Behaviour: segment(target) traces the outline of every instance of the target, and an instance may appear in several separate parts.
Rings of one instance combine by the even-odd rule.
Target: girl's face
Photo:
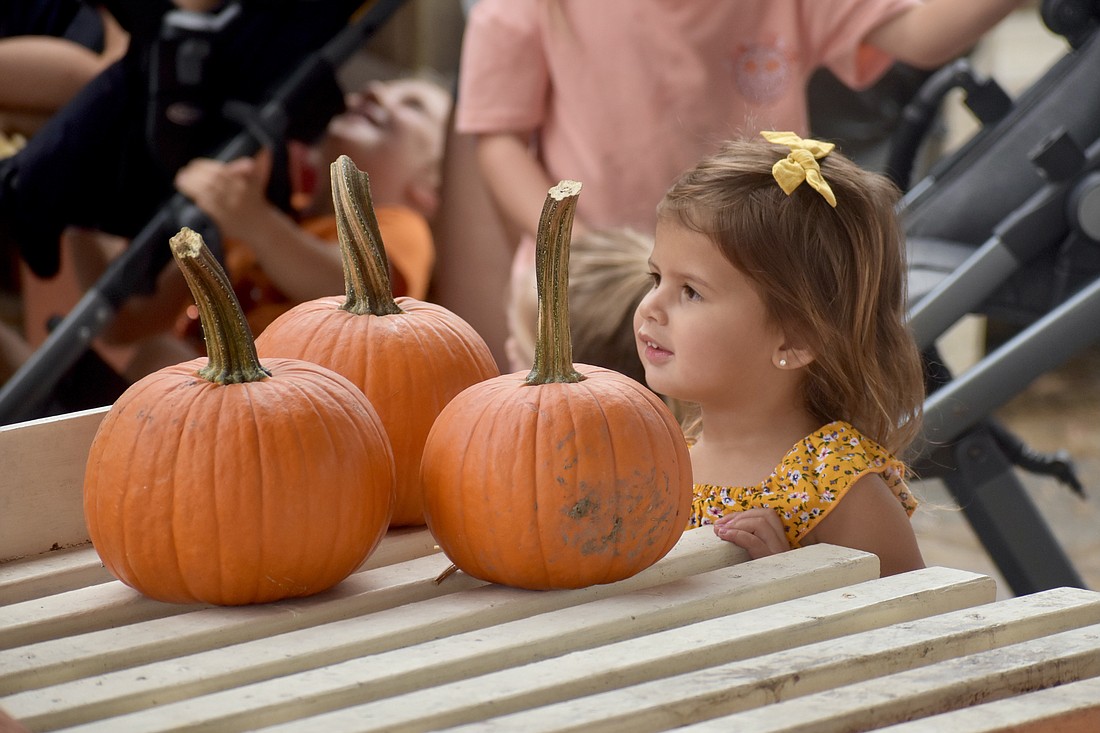
[[[707,237],[671,221],[659,220],[650,265],[654,285],[636,310],[634,321],[637,344],[648,384],[655,392],[706,406],[736,408],[742,399],[751,399],[779,373],[775,365],[784,341],[782,332],[768,321],[764,304],[751,281],[728,261]]]

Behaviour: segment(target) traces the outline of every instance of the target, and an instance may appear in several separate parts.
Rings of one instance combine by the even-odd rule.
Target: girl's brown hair
[[[673,184],[658,207],[658,215],[709,237],[732,264],[754,281],[771,320],[815,355],[802,384],[806,406],[823,423],[843,419],[896,454],[901,454],[918,435],[924,394],[923,368],[918,349],[905,323],[906,269],[903,238],[894,212],[899,192],[887,178],[861,168],[836,151],[819,160],[823,176],[836,194],[836,209],[806,183],[786,195],[772,176],[772,166],[789,153],[789,149],[762,141],[729,141],[720,151],[702,161]]]

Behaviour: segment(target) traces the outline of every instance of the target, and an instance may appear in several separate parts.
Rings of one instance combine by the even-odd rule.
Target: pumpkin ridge
[[[583,393],[595,404],[601,419],[598,423],[603,427],[606,438],[605,442],[607,453],[606,464],[610,469],[610,474],[614,479],[610,487],[610,495],[616,499],[615,507],[603,507],[610,510],[613,516],[621,514],[619,503],[622,498],[616,478],[619,474],[616,447],[615,433],[610,426],[614,424],[601,398],[603,383],[599,376],[586,372],[584,382],[579,383],[584,386]],[[613,526],[607,535],[599,538],[605,547],[610,544],[610,553],[599,552],[595,554],[604,557],[604,578],[601,582],[609,582],[613,577],[613,569],[620,553],[618,544],[612,540],[618,527]]]
[[[335,533],[338,536],[342,535],[351,536],[356,534],[355,520],[362,508],[359,500],[351,501],[348,497],[349,490],[357,493],[363,490],[360,485],[351,486],[350,481],[348,487],[342,495],[345,511],[340,512],[338,517],[340,523]],[[337,409],[341,411],[350,419],[354,418],[352,405],[339,400],[333,399],[330,394],[331,409]],[[360,436],[360,450],[369,450],[362,439],[366,436]],[[356,511],[356,516],[346,510],[349,504],[353,504]],[[353,572],[361,563],[365,556],[356,562],[349,572]],[[392,516],[392,506],[397,497],[391,495],[390,507]],[[326,432],[331,434],[331,428],[325,420]],[[330,547],[330,552],[335,550],[335,543]],[[391,469],[392,475],[396,476],[396,471]],[[390,521],[387,516],[386,525]],[[369,548],[372,550],[376,543]]]
[[[558,386],[571,383],[564,382],[534,385],[540,392],[540,403],[544,393],[553,390],[554,399],[558,401],[554,413],[568,418],[568,432],[562,437],[562,427],[555,425],[550,437],[553,442],[552,448],[556,451],[566,442],[576,448],[577,421],[575,417],[572,391]],[[559,542],[547,541],[545,532],[539,531],[539,539],[538,556],[542,559],[545,587],[553,587],[556,574],[550,560],[554,547],[563,547],[566,556],[574,550],[567,534],[563,534]],[[553,496],[554,501],[549,506],[535,512],[535,520],[540,528],[550,531],[560,532],[561,518],[557,514],[564,506]],[[565,487],[569,493],[569,497],[562,497],[574,505],[579,484],[575,479],[566,483]],[[541,519],[539,514],[545,514],[548,509],[554,509],[554,514],[547,522]],[[575,451],[571,462],[574,469],[578,466],[579,456]],[[554,468],[551,472],[551,478],[558,468],[555,461]],[[539,421],[539,428],[550,427]],[[536,465],[534,475],[541,475]],[[555,454],[554,460],[562,457]]]
[[[327,391],[315,396],[298,380],[294,380],[290,386],[294,398],[279,402],[279,406],[286,415],[286,424],[294,427],[283,437],[292,437],[297,451],[304,456],[310,456],[310,447],[304,439],[303,423],[308,420],[310,428],[323,430],[324,440],[331,445],[337,445],[328,420],[324,419],[322,411],[331,411],[335,406],[344,412],[343,405],[332,400]],[[267,580],[279,586],[290,581],[300,583],[313,574],[308,566],[307,561],[299,547],[295,547],[294,553],[284,558],[286,578],[278,579],[268,576]],[[313,545],[310,554],[317,553],[308,564],[324,567],[331,567],[335,542],[320,544],[327,547],[323,557],[323,564],[318,560],[321,556],[317,551],[317,545]],[[282,476],[285,490],[297,493],[299,484],[305,478],[296,473]],[[333,507],[333,516],[346,517],[341,496],[341,506]],[[313,507],[309,506],[309,525],[313,525]],[[293,543],[297,546],[299,538],[292,538]],[[333,540],[340,534],[333,532]],[[275,524],[282,524],[280,517]],[[285,485],[289,481],[293,481],[293,485]],[[325,401],[323,405],[317,404],[321,400]],[[309,415],[303,413],[305,408]]]
[[[585,436],[578,436],[577,442],[591,440],[587,432],[593,425],[600,427],[601,434],[599,444],[605,448],[607,455],[601,455],[601,473],[611,476],[612,480],[600,494],[596,512],[602,510],[601,521],[611,521],[611,525],[604,534],[601,527],[599,535],[588,540],[579,550],[587,562],[597,557],[603,561],[603,579],[595,582],[604,583],[614,580],[615,569],[621,556],[618,540],[623,516],[622,497],[619,484],[619,457],[616,453],[616,433],[610,426],[619,424],[608,411],[604,403],[607,381],[591,370],[579,370],[585,378],[582,389],[569,390],[571,400],[575,401],[582,394],[586,401],[592,403],[600,419],[594,422],[589,416],[588,407],[578,413],[584,418]],[[614,505],[606,504],[609,499],[615,499]],[[581,501],[589,500],[587,495]]]
[[[682,460],[679,467],[681,472],[687,467],[690,476],[690,459],[687,453],[685,440],[682,430],[670,412],[662,422],[671,442],[684,445],[684,450],[680,452]],[[632,389],[641,394],[657,408],[667,412],[667,407],[664,402],[645,386],[630,380],[629,384]],[[666,507],[664,513],[654,519],[652,526],[657,528],[675,520],[675,515],[669,516],[675,507]],[[671,486],[676,479],[666,468],[663,473],[655,476],[655,480],[662,480],[667,491],[671,492]],[[648,451],[653,452],[656,436],[651,433],[647,433],[650,446]],[[651,534],[646,542],[649,547],[655,543],[652,534],[655,530],[651,529]],[[670,545],[661,552],[662,556],[672,549]],[[636,403],[632,402],[636,409],[641,409]]]
[[[246,394],[251,421],[243,421],[250,425],[256,453],[259,457],[258,464],[259,469],[255,478],[258,496],[250,497],[249,501],[255,505],[255,512],[259,527],[259,544],[257,561],[260,567],[267,567],[267,542],[262,539],[268,536],[270,503],[265,501],[267,493],[265,489],[269,472],[269,463],[265,458],[266,446],[261,434],[261,420],[266,419],[257,408],[251,389],[247,389]],[[255,573],[255,585],[251,597],[263,597],[263,580],[259,573]],[[278,366],[271,369],[271,380],[281,381]]]
[[[204,466],[212,474],[205,479],[206,488],[210,493],[206,503],[217,508],[209,518],[213,523],[211,542],[216,556],[216,563],[212,566],[217,569],[217,576],[213,585],[220,593],[224,591],[226,579],[226,565],[230,560],[226,555],[222,539],[225,530],[216,483],[211,480],[213,476],[220,475],[223,470],[221,456],[229,441],[219,439],[211,448],[212,461]],[[226,415],[226,404],[235,390],[227,390],[217,391],[219,405],[213,417],[213,434],[221,436],[225,434],[223,430],[223,421]],[[188,533],[187,542],[195,542],[196,538]],[[203,415],[204,422],[210,419],[208,415]],[[194,595],[197,591],[189,587],[189,591]],[[206,579],[201,577],[201,582],[205,585]],[[189,572],[184,578],[191,577]],[[232,461],[228,467],[232,468]]]
[[[159,553],[176,569],[178,585],[182,586],[188,596],[194,596],[195,590],[189,582],[182,558],[176,549],[180,544],[177,539],[186,535],[181,526],[191,514],[188,508],[179,506],[184,497],[176,489],[176,477],[181,474],[180,465],[185,462],[185,452],[177,450],[169,456],[172,462],[168,463],[161,457],[165,447],[157,443],[154,447],[154,452],[147,462],[158,472],[158,483],[163,478],[163,486],[154,486],[154,493],[147,499],[155,501],[161,499],[155,494],[163,489],[170,493],[165,502],[168,509],[169,517],[166,523],[167,537],[157,537],[157,546]],[[181,443],[190,435],[187,427],[194,419],[192,413],[196,408],[196,401],[188,400],[182,406],[181,422],[184,427],[180,433]],[[142,584],[150,584],[160,592],[160,578],[144,578],[146,568],[142,567],[142,577],[138,578]],[[151,421],[143,423],[142,427],[151,426]],[[163,474],[167,469],[167,477]],[[196,373],[195,379],[200,379]]]
[[[443,358],[424,359],[428,363],[431,373],[431,377],[424,386],[430,391],[430,402],[437,414],[453,395],[448,396],[444,394],[445,377],[449,366],[454,362],[449,360],[445,364]],[[438,330],[434,328],[425,329],[422,324],[420,328],[412,329],[416,345],[423,354],[438,354],[444,351],[447,345],[439,336]],[[428,325],[435,325],[429,320]],[[426,430],[421,438],[426,437]]]
[[[179,554],[173,549],[177,547],[176,537],[179,533],[176,525],[178,520],[177,505],[178,493],[175,489],[175,480],[182,457],[177,453],[169,469],[168,480],[164,482],[164,486],[153,486],[155,491],[167,490],[171,492],[168,503],[171,508],[171,520],[168,524],[168,538],[159,538],[158,553],[165,557],[175,569],[178,581],[183,585],[189,594],[193,595],[193,591],[187,587],[186,577]],[[166,447],[155,441],[154,453],[144,462],[156,468],[160,467],[163,461],[162,454]],[[160,419],[158,416],[142,422],[140,435],[134,442],[136,447],[146,431],[152,429],[154,421]],[[194,406],[194,400],[189,400],[184,403],[185,411],[182,418],[184,426],[189,423],[190,411]],[[154,582],[159,586],[161,578],[147,579],[148,572],[142,567],[140,580],[144,583]],[[158,496],[146,496],[146,500],[157,500]],[[128,471],[132,471],[137,462],[131,462]],[[193,378],[199,380],[197,367]],[[171,381],[172,377],[166,377],[163,381]],[[133,488],[128,478],[126,485]],[[175,399],[171,404],[175,407]]]
[[[157,484],[147,487],[146,495],[139,498],[135,492],[142,490],[135,486],[132,477],[137,466],[143,467],[137,474],[144,474],[150,466],[154,468],[159,479],[167,469],[168,479],[165,483],[170,493],[168,506],[173,507],[176,499],[175,492],[171,490],[173,476],[176,469],[175,465],[166,466],[162,470],[162,447],[158,441],[153,441],[151,452],[139,451],[138,446],[145,446],[146,433],[154,430],[154,423],[160,420],[160,403],[155,415],[146,418],[142,409],[132,416],[138,425],[137,433],[129,443],[125,460],[115,459],[115,464],[124,466],[118,485],[124,487],[125,493],[122,497],[122,514],[129,516],[133,502],[140,502],[143,506],[159,499],[158,493],[164,488]],[[122,541],[121,556],[126,564],[127,581],[130,585],[154,582],[159,585],[161,578],[148,579],[149,572],[144,564],[135,565],[131,558],[143,560],[150,548],[134,548],[127,540],[126,523],[123,519],[117,535]],[[171,550],[174,546],[175,527],[169,524],[168,538],[158,537],[152,549],[161,560],[166,560],[175,570],[177,578],[182,576],[178,556]],[[153,377],[147,382],[141,380],[137,396],[141,399],[143,390],[160,386],[160,382],[171,382],[172,378]],[[134,400],[128,400],[125,408],[132,409],[137,408]]]
[[[541,525],[537,518],[546,511],[546,501],[540,502],[541,494],[538,479],[540,454],[537,448],[534,452],[516,451],[516,463],[522,464],[520,470],[514,469],[512,476],[528,477],[528,484],[522,500],[515,503],[523,507],[528,501],[533,508],[535,530]],[[530,444],[537,446],[542,445],[542,437],[546,432],[546,426],[543,419],[543,390],[536,389],[528,393],[534,418],[528,424],[519,426],[530,429]],[[534,549],[534,554],[542,559],[542,584],[547,583],[550,575],[544,552],[545,543],[541,532],[535,531],[531,533],[530,542]],[[532,548],[522,544],[517,550],[517,556],[521,550],[527,556],[532,556]],[[523,432],[511,438],[519,444],[526,436]],[[501,429],[507,431],[509,427],[508,421],[502,421]],[[492,461],[485,461],[487,465],[491,466]],[[526,389],[527,385],[523,384],[520,388]],[[500,414],[499,410],[494,414]],[[486,497],[491,501],[492,497]]]
[[[256,442],[249,449],[258,455],[259,470],[252,478],[257,492],[262,496],[267,493],[271,461],[266,458],[269,451],[284,454],[291,451],[299,455],[306,455],[298,435],[299,426],[294,409],[302,400],[302,391],[295,380],[283,380],[283,367],[276,359],[271,364],[272,380],[284,391],[283,399],[273,406],[264,405],[248,395],[248,404],[253,417],[253,435]],[[286,552],[291,542],[296,542],[300,538],[286,538],[282,557],[275,556],[281,561],[279,571],[285,575],[295,576],[300,572],[298,552],[290,556]],[[268,516],[262,509],[258,514],[258,530],[261,547],[266,545],[265,539],[270,531],[278,535],[281,518],[276,515]],[[255,597],[265,597],[272,586],[282,588],[286,579],[275,578],[269,573],[262,575],[255,573]],[[268,421],[293,427],[281,433],[278,446],[274,448],[268,445],[268,439],[259,423]],[[274,460],[279,470],[278,482],[280,493],[287,494],[289,486],[297,483],[297,476],[285,473],[286,467],[281,464],[277,455]],[[285,498],[281,496],[280,504],[285,503]],[[259,567],[272,568],[266,564]],[[275,418],[276,411],[280,416]]]
[[[325,392],[335,409],[340,409],[348,419],[357,422],[365,415],[369,418],[368,425],[373,434],[370,440],[382,443],[388,456],[389,472],[392,479],[384,525],[388,527],[396,502],[396,462],[388,435],[375,407],[361,390],[349,379],[338,374],[335,376],[346,380],[347,386],[359,394],[363,394],[363,400],[357,404],[337,399],[331,393]],[[357,568],[375,548],[385,534],[385,527],[372,544],[351,570]],[[366,453],[373,450],[368,443],[368,436],[357,431],[358,449]],[[345,533],[351,535],[358,535],[353,522],[346,522]],[[352,488],[357,493],[362,491],[362,487],[357,485]],[[354,503],[361,508],[361,502],[358,498]],[[319,377],[330,378],[318,372]],[[370,505],[369,510],[373,513],[375,508]]]
[[[654,465],[653,481],[652,485],[640,488],[648,489],[648,493],[641,493],[635,500],[643,502],[645,506],[641,508],[645,513],[647,517],[652,517],[651,510],[653,497],[652,492],[660,490],[661,471]],[[653,533],[656,529],[664,526],[669,520],[669,508],[666,506],[664,514],[653,518],[649,524],[644,549],[653,546]],[[628,403],[634,414],[634,420],[644,420],[646,416],[642,412],[640,405],[633,401]],[[654,441],[655,437],[652,432],[646,432],[647,453],[652,455],[655,451]],[[664,484],[669,484],[669,479],[666,471],[664,475]]]
[[[486,517],[476,517],[474,512],[466,511],[464,507],[470,503],[469,498],[456,491],[452,500],[460,510],[462,519],[463,556],[477,558],[477,569],[479,578],[485,573],[485,564],[471,544],[469,540],[483,530],[479,520],[484,521]],[[479,485],[483,494],[493,480],[486,469],[491,462],[482,458],[474,464],[479,470]],[[497,445],[494,430],[496,424],[490,421],[489,434],[478,443],[483,456],[489,453],[492,446]],[[471,435],[478,435],[484,431],[483,424],[495,410],[487,410],[480,414],[470,430]],[[473,456],[462,450],[460,467],[455,475],[464,475]],[[487,504],[495,510],[499,510],[498,506]],[[470,526],[471,520],[479,523],[475,526]],[[483,501],[479,498],[479,504]]]

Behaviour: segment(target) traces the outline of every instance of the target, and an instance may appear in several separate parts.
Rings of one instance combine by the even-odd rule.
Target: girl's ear
[[[815,357],[814,353],[808,348],[788,342],[780,346],[773,355],[773,365],[780,369],[795,369],[807,366],[814,361]]]

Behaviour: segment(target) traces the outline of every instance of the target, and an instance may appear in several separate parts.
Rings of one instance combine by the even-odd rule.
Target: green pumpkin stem
[[[358,169],[348,156],[342,155],[330,165],[331,184],[345,281],[346,299],[341,309],[357,315],[391,315],[403,313],[393,297],[388,263],[370,193],[368,174]]]
[[[206,246],[201,234],[185,227],[169,240],[172,253],[185,278],[197,305],[208,355],[208,363],[197,374],[205,380],[223,385],[259,381],[270,376],[270,372],[261,365],[256,350],[252,333],[237,298],[222,266]]]
[[[538,226],[536,241],[536,276],[538,296],[538,324],[533,368],[524,381],[529,385],[556,383],[574,383],[586,379],[573,366],[568,303],[568,267],[571,230],[581,183],[574,181],[564,180],[548,191]]]

